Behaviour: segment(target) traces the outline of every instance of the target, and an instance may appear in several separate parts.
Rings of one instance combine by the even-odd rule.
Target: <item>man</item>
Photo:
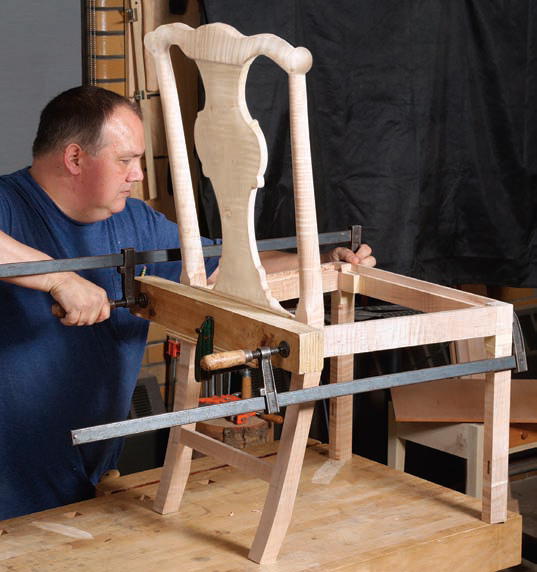
[[[145,346],[148,322],[131,315],[128,309],[118,309],[111,313],[107,298],[121,298],[121,276],[113,268],[13,278],[0,283],[0,293],[3,301],[0,358],[0,520],[90,498],[102,473],[117,466],[122,441],[115,439],[73,448],[69,430],[126,419]],[[0,263],[109,254],[125,247],[146,250],[178,247],[177,226],[141,201],[129,198],[131,184],[142,179],[141,159],[144,152],[143,124],[137,108],[117,94],[95,87],[78,87],[59,95],[44,108],[34,145],[32,167],[0,178]],[[374,266],[370,248],[365,245],[356,254],[345,248],[334,249],[329,257]],[[180,279],[180,263],[149,265],[146,272],[174,280]],[[262,256],[268,270],[281,269],[294,263],[294,257],[270,253]],[[50,308],[54,299],[66,310],[62,321],[51,316]],[[217,268],[217,259],[206,260],[208,276]]]

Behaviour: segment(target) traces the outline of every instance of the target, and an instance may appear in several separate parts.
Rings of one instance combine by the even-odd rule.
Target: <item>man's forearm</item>
[[[25,262],[41,260],[49,260],[51,257],[40,251],[19,242],[0,230],[0,264],[7,263]],[[3,278],[5,281],[29,288],[48,292],[52,286],[50,275],[45,274],[43,275],[38,275],[8,278]]]
[[[66,325],[89,325],[107,319],[111,313],[106,292],[100,287],[84,279],[74,272],[59,272],[55,273],[20,277],[6,278],[4,280],[23,287],[48,292],[61,305],[65,312],[65,316],[61,321]],[[52,259],[47,254],[16,241],[8,235],[0,231],[0,263],[26,262]]]

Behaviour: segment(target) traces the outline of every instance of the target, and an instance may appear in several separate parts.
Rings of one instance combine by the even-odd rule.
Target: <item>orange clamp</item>
[[[179,356],[180,352],[180,348],[181,344],[179,340],[175,341],[177,340],[168,339],[167,342],[166,354],[173,358],[177,358]]]
[[[226,394],[224,395],[217,395],[210,397],[199,398],[199,403],[202,405],[212,405],[224,403],[234,401],[238,401],[240,400],[239,396]],[[251,416],[255,415],[255,412],[249,412],[231,416],[229,420],[238,425],[246,424]]]

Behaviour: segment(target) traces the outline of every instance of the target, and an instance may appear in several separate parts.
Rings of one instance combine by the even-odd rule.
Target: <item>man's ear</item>
[[[70,143],[65,149],[63,158],[65,166],[71,174],[76,175],[80,174],[81,147],[75,143]]]

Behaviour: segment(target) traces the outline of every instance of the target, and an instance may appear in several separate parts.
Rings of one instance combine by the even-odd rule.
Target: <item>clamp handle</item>
[[[66,316],[66,312],[64,308],[58,303],[54,303],[51,308],[51,312],[53,316],[59,319],[61,319],[65,317]],[[112,300],[109,300],[110,307],[111,309],[116,307],[116,301]]]
[[[222,352],[218,352],[205,355],[200,362],[201,367],[207,371],[213,371],[222,369],[226,369],[243,365],[255,359],[262,359],[264,357],[261,350],[266,348],[259,348],[255,350],[234,350]],[[274,355],[279,354],[284,357],[289,356],[290,349],[287,342],[282,341],[279,346],[265,349],[270,350],[270,355]]]
[[[110,309],[114,309],[120,307],[129,307],[137,305],[141,307],[146,307],[148,303],[146,295],[142,293],[141,295],[135,298],[129,302],[125,299],[115,300],[109,300]],[[65,317],[66,313],[64,308],[58,303],[54,303],[51,308],[51,312],[54,317],[61,319]]]
[[[148,302],[146,295],[142,293],[137,297],[135,293],[135,248],[123,248],[121,252],[123,256],[123,264],[116,269],[121,274],[122,284],[122,290],[123,298],[119,300],[109,300],[110,308],[139,306],[143,308],[147,306]],[[66,313],[63,307],[59,303],[54,303],[51,308],[51,312],[54,317],[61,319],[65,317]]]
[[[232,350],[234,351],[219,352],[206,355],[201,359],[200,364],[205,371],[213,371],[221,369],[227,369],[245,364],[253,359],[253,352],[246,350]]]
[[[288,342],[282,341],[278,347],[261,347],[253,351],[249,350],[237,350],[208,354],[201,359],[200,364],[203,369],[211,371],[244,365],[255,358],[259,361],[264,386],[260,391],[265,398],[268,414],[273,415],[279,412],[279,406],[273,371],[271,361],[271,356],[279,354],[286,358],[290,352],[290,348]]]

